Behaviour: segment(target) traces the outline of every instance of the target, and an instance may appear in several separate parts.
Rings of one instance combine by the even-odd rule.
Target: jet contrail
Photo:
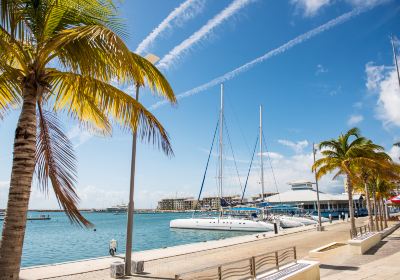
[[[177,24],[181,24],[185,21],[192,18],[196,15],[201,12],[204,6],[204,0],[187,0],[178,7],[173,10],[154,30],[140,43],[134,53],[142,54],[151,45],[160,34],[169,28],[172,28],[172,22],[177,20]]]
[[[197,43],[206,37],[212,30],[225,21],[231,17],[236,13],[254,0],[235,0],[228,6],[199,29],[188,38],[175,47],[166,55],[161,59],[157,66],[161,69],[167,69],[183,56],[186,53]]]
[[[342,15],[334,19],[299,36],[253,60],[227,73],[204,84],[182,93],[177,95],[177,100],[191,96],[206,90],[219,84],[232,79],[242,73],[247,71],[258,64],[263,62],[275,56],[285,52],[290,49],[316,36],[323,32],[328,30],[349,20],[369,10],[378,5],[377,4],[366,7],[353,9],[353,10]],[[151,106],[150,109],[155,109],[167,103],[166,101],[159,101]]]

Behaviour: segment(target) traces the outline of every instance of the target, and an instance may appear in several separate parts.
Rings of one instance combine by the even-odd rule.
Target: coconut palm
[[[355,171],[356,167],[361,165],[370,166],[375,164],[374,157],[376,153],[375,152],[383,150],[382,147],[374,144],[369,140],[361,136],[358,128],[352,128],[344,134],[341,134],[337,139],[333,139],[321,142],[319,145],[323,157],[316,161],[313,166],[312,169],[317,172],[317,178],[320,178],[328,173],[335,172],[334,179],[340,176],[345,176],[347,183],[347,189],[349,204],[349,212],[351,224],[351,230],[356,231],[354,215],[353,194],[353,182],[356,177]]]
[[[372,193],[372,198],[374,206],[372,212],[372,206],[370,205],[368,210],[370,219],[369,218],[371,228],[376,228],[376,230],[379,230],[379,219],[378,214],[380,214],[379,209],[379,203],[378,198],[382,199],[383,197],[378,197],[380,193],[384,194],[384,197],[388,196],[395,186],[393,183],[399,181],[400,177],[400,166],[392,161],[389,155],[388,155],[383,152],[380,152],[375,154],[375,164],[371,164],[370,166],[361,166],[358,169],[358,177],[361,179],[359,184],[363,184],[366,196],[370,196]],[[383,220],[385,220],[385,212],[383,212]],[[372,218],[372,217],[375,216],[375,225]],[[374,212],[374,215],[371,213]]]
[[[131,52],[123,42],[124,26],[118,18],[116,8],[110,0],[0,0],[0,119],[11,109],[21,110],[15,133],[13,156],[9,195],[0,248],[0,279],[18,279],[33,174],[36,168],[40,188],[47,192],[49,180],[59,203],[72,222],[85,226],[92,225],[77,210],[78,197],[75,191],[76,178],[75,159],[71,143],[63,132],[58,118],[60,114],[71,117],[88,130],[104,135],[111,135],[112,124],[138,132],[142,139],[158,145],[167,154],[172,154],[168,135],[158,120],[135,99],[112,85],[115,82],[127,85],[134,82],[140,86],[147,84],[155,92],[172,103],[176,100],[170,85],[158,70],[147,60]]]
[[[391,192],[395,189],[396,186],[390,181],[380,178],[382,177],[378,177],[374,179],[374,184],[376,188],[376,196],[377,206],[379,210],[379,218],[380,228],[382,229],[387,227],[387,217],[385,207],[385,199],[390,196]]]
[[[367,165],[362,162],[354,167],[353,172],[356,176],[352,179],[358,186],[357,190],[364,193],[366,197],[366,202],[368,213],[370,227],[373,229],[374,227],[372,211],[373,208],[371,204],[371,191],[373,191],[370,186],[369,181],[376,177],[377,175],[384,176],[389,179],[393,179],[397,177],[397,173],[393,171],[398,167],[392,161],[391,157],[386,153],[382,151],[378,151],[373,149],[373,150],[369,152],[370,156],[373,158],[374,162],[371,162]]]

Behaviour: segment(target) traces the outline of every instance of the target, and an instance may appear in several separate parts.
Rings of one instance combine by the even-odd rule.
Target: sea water
[[[23,250],[22,263],[23,267],[56,263],[105,256],[109,253],[109,241],[114,238],[118,243],[117,253],[125,253],[127,214],[122,214],[104,213],[96,212],[83,214],[87,219],[94,224],[93,228],[87,229],[71,224],[65,214],[60,212],[45,213],[51,216],[51,220],[37,220],[27,221],[27,226]],[[187,213],[152,213],[150,214],[135,214],[134,219],[133,250],[138,251],[167,247],[184,244],[209,240],[213,240],[248,234],[243,232],[169,229],[169,220],[180,218],[189,218],[193,214]],[[42,213],[30,212],[28,216],[37,217]],[[0,229],[4,222],[0,221]]]

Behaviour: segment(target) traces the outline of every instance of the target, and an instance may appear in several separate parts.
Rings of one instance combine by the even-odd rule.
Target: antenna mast
[[[222,190],[223,180],[222,182],[223,174],[223,108],[223,95],[224,87],[222,83],[221,85],[221,94],[220,115],[220,129],[219,146],[220,150],[219,157],[220,164],[219,173],[219,195],[221,201],[223,194],[222,195]]]
[[[398,64],[396,52],[393,39],[393,36],[391,36],[391,41],[393,53],[394,58],[397,72],[398,79],[399,85],[400,88],[400,76]]]
[[[263,162],[263,146],[262,124],[262,105],[260,105],[260,110],[259,114],[260,114],[259,126],[260,150],[260,160],[261,178],[261,192],[262,201],[264,201],[264,181]]]

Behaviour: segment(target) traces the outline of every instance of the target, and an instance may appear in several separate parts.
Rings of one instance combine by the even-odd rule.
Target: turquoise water
[[[22,267],[63,262],[96,257],[106,256],[108,252],[109,241],[115,238],[118,242],[118,248],[117,253],[123,253],[125,249],[126,225],[126,215],[115,215],[111,213],[85,213],[84,216],[94,223],[96,231],[92,229],[84,229],[77,226],[71,225],[64,213],[44,213],[50,215],[51,219],[46,221],[28,221],[23,251],[22,262]],[[135,251],[139,251],[158,248],[203,241],[220,239],[235,236],[249,234],[245,232],[236,232],[184,230],[174,229],[169,229],[169,221],[173,219],[192,216],[188,213],[160,213],[158,214],[135,214],[133,246]],[[40,213],[31,212],[28,216],[37,217]],[[2,221],[0,227],[2,229]]]

